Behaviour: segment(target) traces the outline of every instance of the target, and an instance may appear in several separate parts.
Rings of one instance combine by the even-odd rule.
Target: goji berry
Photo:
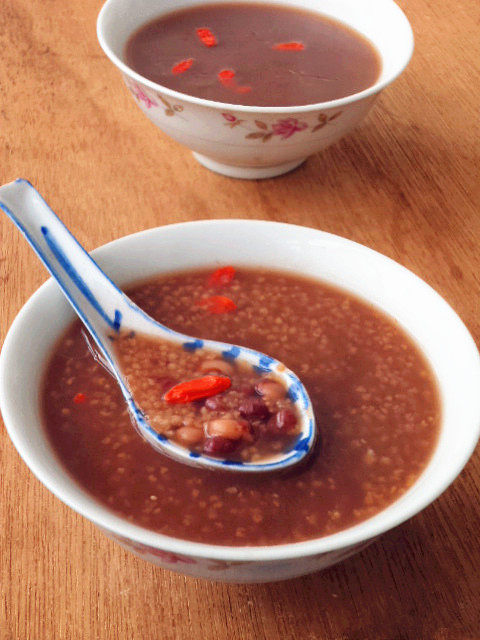
[[[171,404],[187,403],[204,398],[210,397],[228,389],[231,385],[230,378],[223,376],[208,375],[203,377],[183,382],[176,385],[167,392],[164,396],[165,401]]]
[[[171,72],[176,75],[183,73],[189,69],[190,69],[193,64],[194,60],[193,58],[189,58],[180,62],[173,66]]]
[[[235,271],[234,267],[230,266],[226,266],[216,269],[208,278],[208,285],[211,287],[220,287],[225,286],[231,283],[235,276]]]
[[[217,45],[217,40],[215,36],[210,29],[206,28],[197,28],[196,31],[197,35],[202,43],[203,44],[208,47],[212,47]]]
[[[284,43],[279,43],[275,44],[272,48],[276,50],[281,50],[298,51],[303,50],[306,48],[305,47],[302,43],[298,42],[288,42]]]
[[[216,295],[201,299],[196,302],[196,306],[198,306],[207,311],[213,314],[220,314],[229,312],[237,309],[235,302],[229,298],[225,296]]]

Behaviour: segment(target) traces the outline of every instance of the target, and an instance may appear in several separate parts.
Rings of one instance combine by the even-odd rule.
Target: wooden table
[[[456,309],[478,341],[480,332],[479,106],[480,6],[477,0],[403,0],[402,5],[413,25],[417,43],[414,58],[406,73],[381,98],[368,119],[353,134],[292,173],[276,180],[243,182],[220,177],[199,166],[189,153],[155,129],[145,118],[125,90],[117,70],[106,60],[95,39],[95,21],[101,0],[2,0],[0,4],[0,183],[23,175],[36,185],[88,249],[147,227],[200,218],[242,217],[280,220],[315,227],[362,242],[396,259],[433,285]],[[29,472],[2,429],[0,433],[1,493],[0,640],[171,640],[255,640],[380,639],[471,640],[480,638],[480,512],[480,458],[478,450],[454,485],[423,513],[389,533],[360,554],[324,572],[288,582],[256,586],[212,584],[163,571],[128,554],[51,495]],[[47,276],[12,224],[0,216],[1,338],[24,302]]]

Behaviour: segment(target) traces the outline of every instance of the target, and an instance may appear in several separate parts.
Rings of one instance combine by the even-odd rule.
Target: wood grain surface
[[[287,176],[268,181],[236,181],[215,175],[198,165],[189,153],[149,124],[124,88],[119,74],[102,53],[96,41],[95,22],[101,0],[0,0],[0,183],[22,176],[31,179],[88,249],[132,232],[162,224],[204,218],[239,217],[286,221],[310,226],[345,236],[383,252],[420,275],[452,304],[478,341],[480,337],[479,105],[480,7],[478,0],[402,0],[401,4],[413,24],[417,48],[408,71],[382,95],[372,113],[354,133]],[[480,638],[480,493],[480,456],[478,450],[454,484],[427,510],[384,536],[362,553],[324,572],[287,582],[267,585],[223,585],[186,578],[150,565],[125,552],[52,496],[28,471],[2,428],[0,432],[1,497],[0,510],[0,640],[169,640],[173,639],[242,640],[364,640],[471,640]],[[46,278],[46,272],[10,222],[0,216],[1,340],[23,303]]]

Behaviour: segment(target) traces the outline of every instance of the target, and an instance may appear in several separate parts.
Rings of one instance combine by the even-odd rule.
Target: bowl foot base
[[[306,157],[285,163],[277,165],[265,167],[248,167],[225,164],[216,161],[199,153],[193,152],[193,155],[200,164],[209,169],[215,172],[229,177],[243,179],[260,179],[271,178],[282,175],[300,166],[306,159]]]

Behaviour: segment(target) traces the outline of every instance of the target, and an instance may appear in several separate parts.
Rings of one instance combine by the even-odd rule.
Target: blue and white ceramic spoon
[[[225,469],[246,472],[265,472],[283,469],[299,462],[308,454],[314,444],[316,433],[314,416],[309,396],[299,379],[280,362],[262,353],[243,347],[214,341],[197,339],[174,331],[154,320],[133,303],[108,277],[82,247],[29,182],[23,179],[19,179],[0,188],[0,208],[7,214],[20,230],[54,278],[95,341],[98,348],[118,382],[139,432],[149,444],[162,453],[187,464],[212,469]],[[223,358],[246,362],[260,372],[272,372],[282,381],[288,390],[288,395],[297,407],[301,417],[301,431],[291,449],[261,462],[242,462],[211,457],[193,452],[177,444],[158,433],[149,425],[140,409],[136,405],[120,369],[110,336],[113,332],[118,333],[120,329],[139,333],[180,345],[187,351],[206,350],[220,354]]]

